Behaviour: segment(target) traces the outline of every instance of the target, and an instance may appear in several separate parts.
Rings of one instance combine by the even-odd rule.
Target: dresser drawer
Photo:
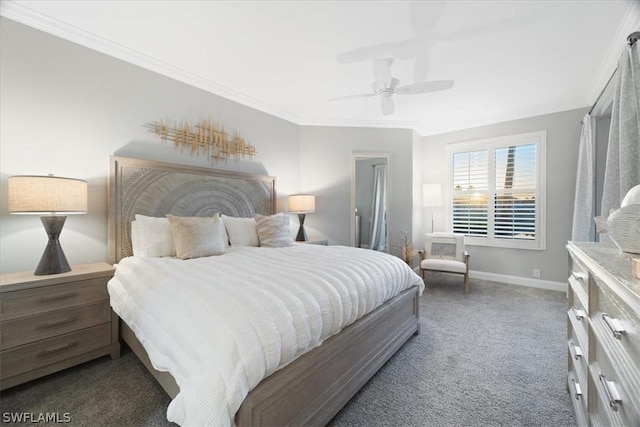
[[[588,426],[587,399],[586,391],[588,389],[587,384],[582,382],[578,379],[574,370],[572,370],[570,365],[569,373],[567,378],[568,384],[567,384],[576,415],[577,425],[581,427],[584,426]]]
[[[612,410],[608,402],[606,402],[602,394],[600,381],[596,376],[595,380],[592,371],[589,378],[591,393],[588,402],[588,408],[590,423],[591,426],[598,427],[615,427],[613,426],[625,427],[622,420],[617,412]]]
[[[569,356],[571,360],[571,364],[579,379],[582,384],[586,384],[586,381],[588,377],[588,364],[587,347],[584,348],[577,343],[574,337],[571,337],[568,342]],[[586,398],[587,394],[587,390],[585,388],[584,393]]]
[[[598,324],[604,333],[615,339],[611,340],[613,351],[623,353],[623,358],[627,358],[630,364],[635,364],[636,368],[640,370],[640,321],[636,316],[624,302],[618,299],[614,300],[609,293],[605,292],[599,284],[597,287],[597,313],[592,317],[592,322]]]
[[[588,341],[587,338],[588,322],[589,322],[587,313],[580,305],[576,306],[571,306],[567,312],[570,322],[572,329],[571,334],[575,336],[583,350],[586,350]]]
[[[5,379],[26,372],[101,348],[109,346],[111,329],[109,324],[105,324],[72,333],[6,350],[0,352],[0,378]]]
[[[599,374],[592,371],[592,375],[590,379],[593,385],[591,395],[589,402],[589,409],[591,425],[605,427],[622,427],[635,426],[638,424],[632,424],[619,409],[614,411],[602,383],[605,379],[600,379]],[[617,405],[617,408],[622,408],[624,405]],[[606,381],[610,381],[607,377]]]
[[[109,322],[111,311],[108,301],[61,310],[17,319],[3,322],[0,326],[0,350],[4,350],[21,345],[40,340]]]
[[[586,315],[582,317],[582,312],[578,309],[570,308],[566,315],[568,315],[570,328],[569,333],[569,343],[572,357],[578,354],[583,354],[582,359],[588,360],[588,338],[586,325],[588,322]],[[578,347],[578,350],[574,350],[573,346]]]
[[[569,277],[568,281],[569,285],[569,295],[571,296],[570,301],[571,305],[584,310],[588,312],[588,294],[574,277]]]
[[[0,320],[6,320],[26,315],[32,315],[74,306],[81,305],[108,299],[106,284],[109,279],[108,277],[102,277],[78,281],[5,293],[0,295]]]
[[[571,277],[575,282],[582,290],[586,295],[588,292],[588,269],[578,260],[572,256],[570,258],[570,265]]]
[[[613,420],[619,418],[623,425],[640,426],[640,391],[632,373],[620,367],[617,363],[613,362],[611,357],[615,357],[616,353],[611,354],[606,351],[604,346],[610,344],[608,339],[600,340],[602,329],[595,326],[594,331],[596,337],[594,341],[595,359],[591,369],[593,380],[601,400],[605,402],[604,408],[608,411],[608,417]]]

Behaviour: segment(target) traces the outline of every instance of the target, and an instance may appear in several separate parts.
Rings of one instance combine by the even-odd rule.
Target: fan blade
[[[394,113],[394,102],[392,97],[381,97],[381,109],[382,113],[386,116],[390,115]]]
[[[417,56],[415,60],[414,67],[414,82],[424,82],[427,78],[430,65],[430,56],[427,50],[422,56]]]
[[[336,59],[339,64],[344,64],[371,60],[375,58],[384,58],[389,57],[393,58],[410,60],[416,58],[416,52],[423,52],[422,47],[425,43],[423,35],[396,42],[390,42],[367,46],[343,52],[337,55]]]
[[[396,94],[417,94],[437,91],[449,89],[454,86],[454,80],[438,80],[436,81],[431,81],[415,83],[403,86],[396,89]]]
[[[339,97],[329,98],[328,101],[337,101],[353,99],[368,97],[376,96],[378,94],[374,93],[371,93],[367,94],[361,94],[351,95]]]
[[[369,60],[378,57],[384,57],[389,55],[386,42],[382,44],[367,46],[360,48],[358,48],[341,53],[337,55],[336,59],[339,64],[343,64],[356,62]]]
[[[375,81],[378,85],[382,85],[385,87],[389,87],[391,83],[391,78],[390,66],[393,62],[393,58],[386,58],[382,59],[376,58],[373,61],[373,73]]]

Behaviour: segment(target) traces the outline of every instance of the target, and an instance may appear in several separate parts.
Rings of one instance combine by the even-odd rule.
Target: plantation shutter
[[[453,157],[453,233],[462,233],[469,236],[479,236],[486,237],[488,229],[488,199],[489,195],[488,180],[489,153],[487,149],[478,151],[455,153]]]
[[[495,199],[494,214],[494,237],[500,239],[521,239],[530,240],[536,238],[536,190],[537,186],[536,179],[536,144],[531,144],[495,148],[495,190],[494,195]]]

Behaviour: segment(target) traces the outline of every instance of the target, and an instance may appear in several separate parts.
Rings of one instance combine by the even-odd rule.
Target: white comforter
[[[261,380],[363,316],[403,290],[415,285],[425,288],[421,279],[401,259],[374,251],[338,246],[296,245],[284,248],[229,248],[225,255],[189,260],[129,257],[122,260],[108,286],[113,309],[131,328],[148,353],[153,366],[160,371],[167,371],[176,379],[180,392],[168,407],[167,419],[182,425],[230,425],[244,398]]]

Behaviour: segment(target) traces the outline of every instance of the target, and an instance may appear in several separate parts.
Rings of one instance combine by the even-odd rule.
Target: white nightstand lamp
[[[11,214],[40,214],[42,223],[49,238],[48,243],[34,274],[39,275],[57,274],[67,272],[71,269],[59,242],[59,237],[66,219],[66,214],[76,214],[87,213],[87,182],[77,179],[50,176],[14,176],[8,178],[8,209]]]
[[[295,195],[290,195],[288,200],[290,213],[297,213],[300,224],[296,238],[296,241],[307,241],[308,239],[304,227],[304,222],[306,214],[315,212],[315,196],[308,194],[293,194]]]

